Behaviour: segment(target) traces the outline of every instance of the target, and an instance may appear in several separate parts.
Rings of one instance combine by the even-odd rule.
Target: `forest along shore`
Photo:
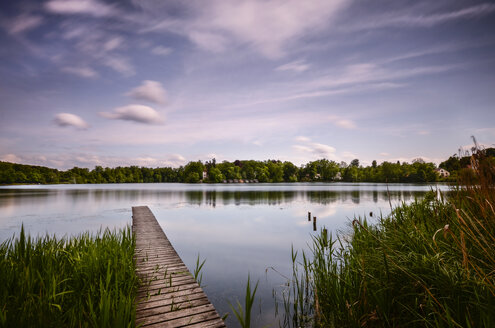
[[[178,168],[166,167],[151,168],[134,166],[126,167],[104,168],[98,165],[93,169],[75,167],[64,171],[46,167],[20,164],[5,162],[0,162],[0,184],[60,184],[137,183],[164,183],[168,182],[191,183],[211,183],[256,182],[265,183],[294,182],[367,182],[398,183],[456,182],[458,177],[466,172],[470,172],[472,167],[470,154],[456,155],[450,157],[439,165],[426,162],[420,158],[414,160],[410,163],[404,162],[383,162],[379,164],[374,160],[369,166],[362,166],[357,158],[348,163],[322,159],[309,162],[299,167],[288,161],[270,160],[263,161],[247,160],[237,160],[233,162],[224,161],[218,164],[215,159],[205,162],[199,161],[191,162]],[[487,158],[495,158],[495,148],[484,149]]]

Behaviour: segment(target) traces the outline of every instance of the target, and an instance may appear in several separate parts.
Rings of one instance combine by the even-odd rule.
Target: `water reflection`
[[[256,190],[252,191],[204,190],[175,191],[167,190],[99,190],[84,189],[68,190],[22,190],[0,189],[0,207],[24,206],[28,203],[41,205],[54,202],[59,199],[64,202],[68,200],[77,203],[93,203],[97,204],[111,202],[151,200],[173,202],[185,202],[192,205],[216,207],[218,205],[226,206],[231,205],[249,205],[253,206],[260,205],[277,206],[288,203],[300,201],[324,205],[340,202],[350,201],[355,204],[360,204],[361,201],[376,203],[391,200],[392,202],[409,201],[421,196],[426,191],[420,190],[407,191],[409,190],[386,192],[388,191],[366,190],[338,191],[326,190],[292,191]]]
[[[245,283],[249,272],[253,281],[260,280],[255,307],[263,309],[262,315],[255,315],[254,326],[277,326],[271,289],[284,283],[280,276],[266,274],[267,267],[274,267],[283,274],[289,275],[291,271],[290,246],[296,250],[307,247],[315,228],[312,216],[316,217],[316,230],[326,228],[329,234],[347,230],[354,216],[368,216],[373,211],[372,221],[381,214],[388,215],[391,203],[395,205],[422,197],[432,187],[427,185],[389,185],[373,184],[302,184],[207,185],[161,184],[73,185],[0,187],[0,242],[19,232],[21,223],[31,235],[39,234],[74,235],[84,231],[96,231],[103,227],[118,228],[131,223],[131,206],[144,205],[149,206],[183,260],[193,270],[198,253],[207,260],[204,269],[205,291],[221,315],[231,311],[228,303],[243,298]],[[227,323],[229,327],[237,327],[232,313]],[[309,221],[307,212],[312,212]],[[447,186],[440,186],[443,191]]]

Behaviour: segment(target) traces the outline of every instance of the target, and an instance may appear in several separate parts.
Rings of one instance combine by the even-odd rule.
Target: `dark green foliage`
[[[352,233],[334,238],[323,231],[313,240],[312,259],[308,260],[304,252],[302,262],[297,262],[293,254],[293,274],[284,298],[285,308],[285,326],[302,327],[495,327],[495,161],[478,149],[471,158],[473,165],[472,173],[462,178],[449,199],[445,200],[432,191],[422,200],[395,208],[390,216],[383,218],[375,225],[369,225],[365,219],[355,219],[352,224]]]
[[[165,167],[161,168],[152,168],[132,166],[128,167],[104,168],[97,165],[93,170],[75,167],[66,171],[61,171],[44,167],[0,162],[0,184],[6,184],[25,183],[30,184],[85,183],[141,183],[182,182],[193,183],[202,182],[219,183],[225,180],[256,180],[260,182],[301,182],[320,181],[327,182],[334,181],[357,182],[418,183],[433,182],[440,180],[454,181],[460,174],[469,174],[471,165],[470,157],[462,157],[452,156],[446,161],[441,163],[440,167],[445,169],[452,174],[449,178],[440,178],[435,171],[435,164],[417,160],[412,163],[398,163],[384,162],[379,165],[374,160],[371,166],[361,167],[359,160],[355,158],[348,166],[345,162],[339,163],[325,159],[313,161],[299,167],[288,161],[284,162],[274,160],[260,161],[248,160],[217,163],[215,159],[204,164],[200,161],[192,162],[178,168]],[[485,151],[487,158],[494,158],[495,148],[490,148]],[[207,178],[203,179],[204,170],[207,174]]]
[[[184,178],[184,182],[191,183],[195,183],[199,182],[202,178],[203,176],[203,172],[205,168],[205,167],[200,160],[196,162],[189,162],[184,168],[183,176]]]
[[[135,243],[130,228],[115,232],[105,231],[94,235],[84,234],[68,239],[45,236],[34,239],[26,235],[22,227],[19,238],[6,241],[0,245],[0,327],[133,327],[135,318],[135,296],[138,283],[133,258]]]

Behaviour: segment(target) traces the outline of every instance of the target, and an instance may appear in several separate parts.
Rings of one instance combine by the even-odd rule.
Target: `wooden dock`
[[[132,229],[136,239],[135,257],[138,275],[142,278],[143,282],[138,291],[136,315],[136,326],[145,327],[226,327],[224,323],[202,289],[195,280],[169,241],[153,214],[147,206],[132,207]]]

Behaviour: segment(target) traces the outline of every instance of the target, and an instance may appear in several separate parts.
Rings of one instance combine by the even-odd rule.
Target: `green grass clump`
[[[376,225],[369,225],[365,220],[357,219],[353,221],[352,234],[333,237],[324,231],[313,240],[312,257],[309,261],[305,254],[301,263],[293,256],[293,274],[284,298],[285,308],[285,326],[302,327],[495,327],[495,163],[484,155],[482,150],[476,150],[472,158],[472,168],[446,200],[432,191],[422,200],[395,208],[389,216],[381,219]]]
[[[85,233],[76,237],[59,239],[49,236],[34,238],[26,235],[22,227],[19,237],[0,244],[0,327],[133,327],[135,319],[135,299],[138,283],[133,259],[135,240],[129,227],[117,232],[106,230],[95,235]]]

